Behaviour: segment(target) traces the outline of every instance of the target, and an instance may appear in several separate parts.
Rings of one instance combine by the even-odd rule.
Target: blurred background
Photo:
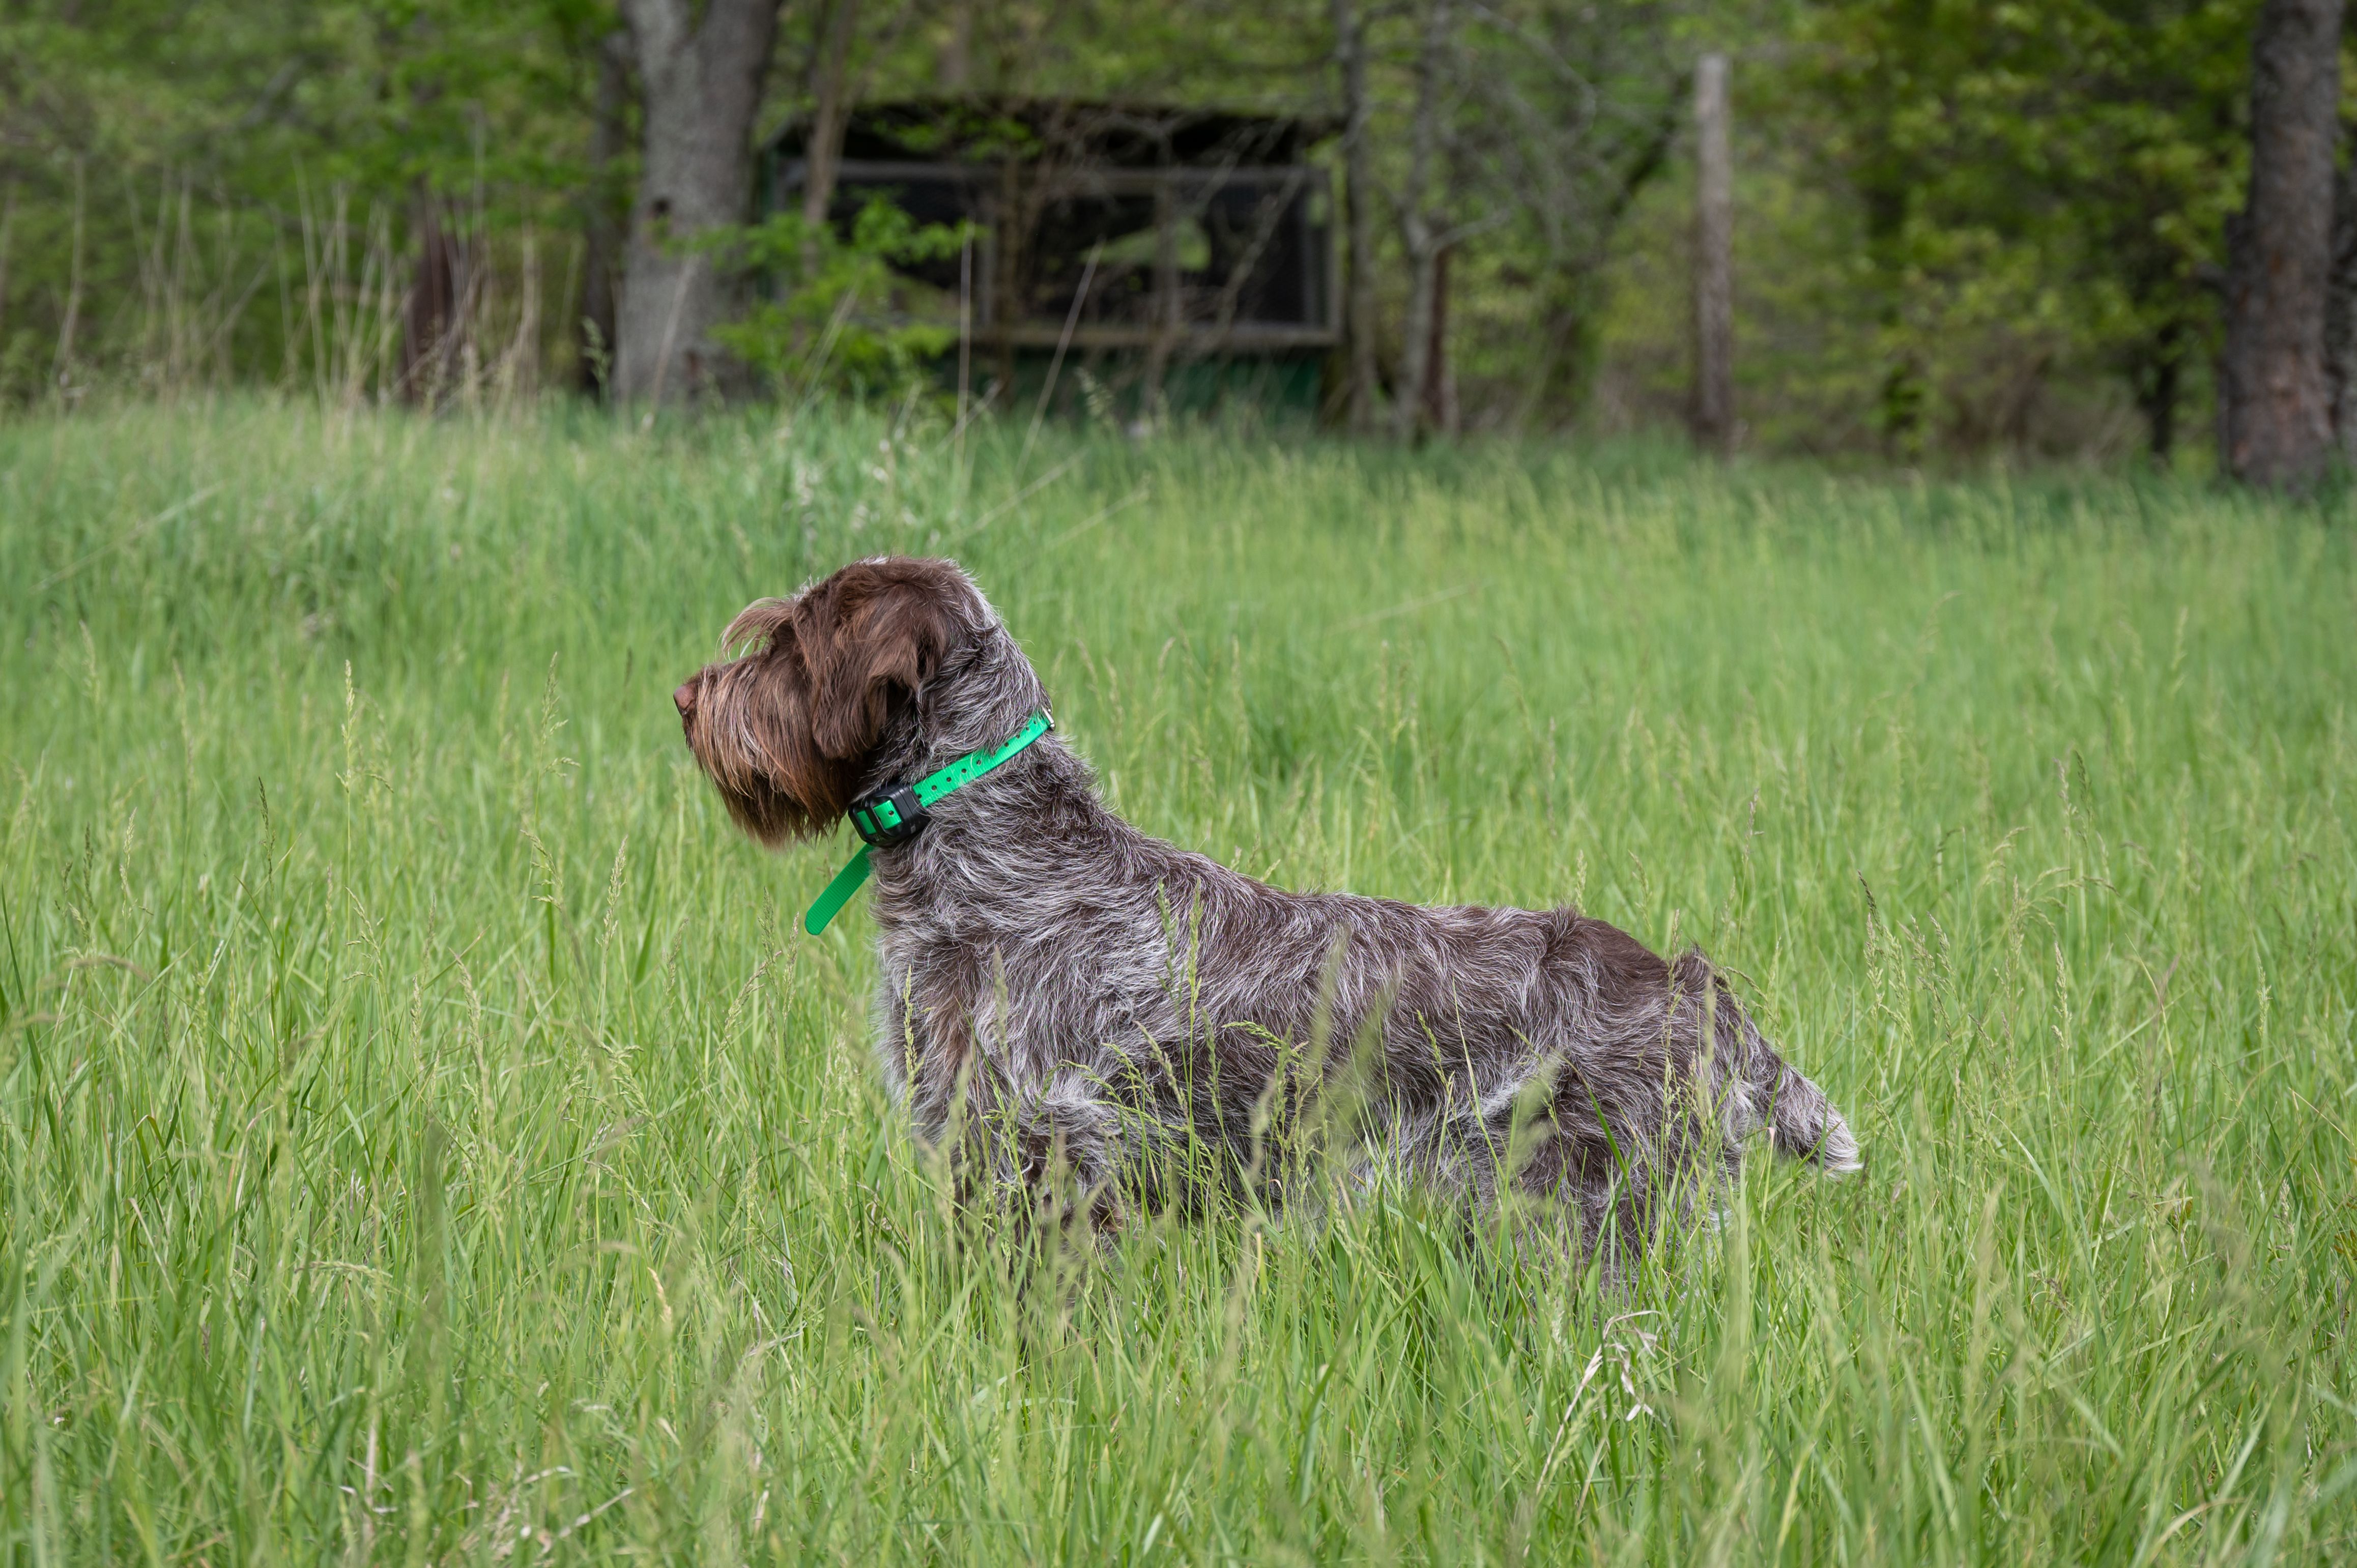
[[[2155,462],[2301,484],[2357,442],[2350,396],[2357,270],[2341,5],[2311,0],[1835,0],[1787,5],[1509,0],[22,0],[0,7],[0,400],[9,408],[237,390],[437,406],[570,396],[661,403],[854,396],[1141,425],[1181,416],[1350,427],[1381,439],[1684,429],[1709,447],[1914,464],[2002,456]]]

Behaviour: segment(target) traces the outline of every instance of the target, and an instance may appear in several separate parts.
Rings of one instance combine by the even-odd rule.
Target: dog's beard
[[[845,764],[822,757],[809,730],[807,703],[786,655],[759,654],[708,667],[697,677],[695,708],[683,721],[684,739],[700,769],[713,781],[733,820],[748,834],[772,848],[824,832],[846,808],[855,781]]]

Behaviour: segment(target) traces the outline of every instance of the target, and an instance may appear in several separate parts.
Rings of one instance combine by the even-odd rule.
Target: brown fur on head
[[[970,581],[950,562],[886,557],[855,563],[788,599],[759,599],[737,615],[723,634],[723,652],[750,644],[741,655],[709,664],[674,692],[687,745],[741,828],[769,845],[823,832],[846,811],[871,768],[876,753],[961,639],[973,635],[976,613],[987,614]]]

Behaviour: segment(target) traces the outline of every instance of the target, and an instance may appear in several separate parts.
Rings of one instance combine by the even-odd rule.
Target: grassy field
[[[2061,476],[1939,484],[1692,467],[1669,450],[1379,452],[1199,435],[1152,443],[835,415],[630,432],[593,418],[441,424],[253,407],[26,422],[0,429],[0,1524],[6,1562],[1243,1562],[2259,1563],[2357,1559],[2357,1380],[2347,1332],[2357,1264],[2357,532],[2349,517],[2166,482]],[[1845,1184],[1757,1160],[1723,1228],[1659,1248],[1623,1286],[1544,1268],[1396,1193],[1304,1219],[1145,1225],[1052,1287],[1016,1288],[1007,1251],[963,1237],[868,1064],[865,909],[813,941],[795,924],[843,844],[767,856],[734,832],[682,749],[667,695],[744,601],[886,549],[954,553],[996,597],[1119,809],[1147,828],[1277,882],[1426,899],[1580,904],[1659,946],[1697,940],[1732,970],[1782,1048],[1850,1113],[1868,1169]]]

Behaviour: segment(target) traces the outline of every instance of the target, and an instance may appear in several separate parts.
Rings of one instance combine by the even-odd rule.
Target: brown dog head
[[[996,628],[995,618],[968,577],[949,561],[888,557],[857,562],[788,599],[760,599],[737,615],[723,634],[723,651],[743,648],[742,654],[706,666],[673,692],[688,746],[742,829],[769,845],[824,832],[849,807],[888,741],[912,739],[920,696],[948,662]]]

